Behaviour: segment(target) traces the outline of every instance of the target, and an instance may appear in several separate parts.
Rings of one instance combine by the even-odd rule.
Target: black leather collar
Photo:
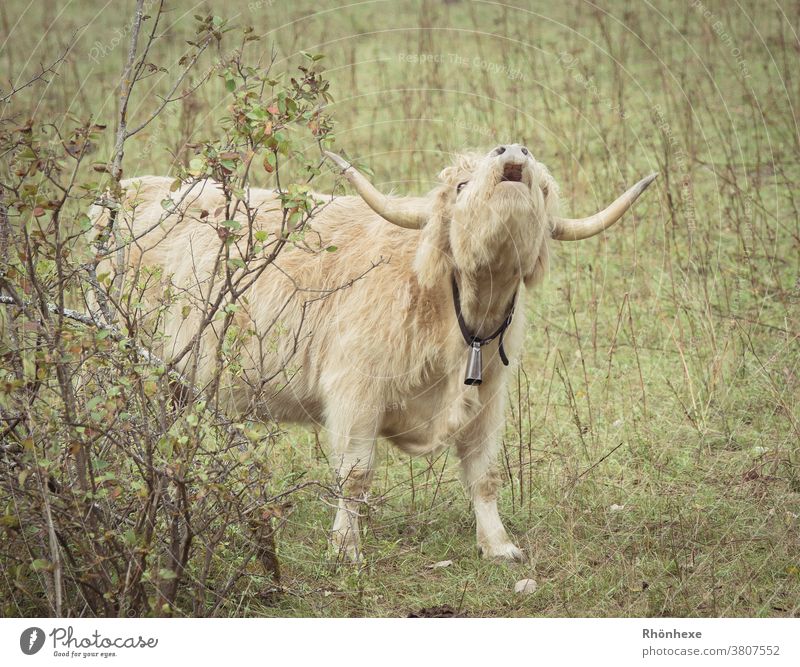
[[[479,348],[487,344],[499,336],[499,352],[502,363],[507,366],[510,364],[504,348],[503,341],[504,333],[511,323],[513,316],[516,303],[517,292],[515,291],[510,304],[506,317],[498,329],[489,336],[484,338],[480,338],[469,330],[464,320],[461,308],[460,295],[456,277],[453,273],[452,282],[453,300],[457,319],[462,336],[467,344],[472,348]]]

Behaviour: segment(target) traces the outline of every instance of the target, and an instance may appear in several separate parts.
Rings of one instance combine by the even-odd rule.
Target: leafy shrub
[[[150,115],[134,124],[128,117],[127,103],[137,82],[161,68],[145,60],[157,30],[137,40],[140,27],[158,23],[160,11],[153,18],[137,13],[132,34],[133,55],[124,68],[115,137],[92,118],[78,123],[66,135],[46,118],[0,125],[0,150],[4,155],[0,188],[0,328],[0,462],[0,562],[0,594],[6,615],[214,615],[235,609],[244,590],[269,590],[280,578],[274,538],[294,480],[272,480],[269,458],[278,427],[244,411],[231,418],[219,396],[220,376],[236,372],[239,339],[232,321],[245,287],[289,244],[302,242],[308,220],[318,205],[308,189],[322,162],[305,159],[300,146],[331,141],[331,124],[323,109],[329,98],[317,55],[309,55],[295,78],[246,64],[243,53],[257,38],[246,27],[237,46],[190,86],[189,74],[209,48],[232,36],[233,28],[216,16],[197,16],[197,28],[172,89]],[[219,79],[230,99],[217,138],[197,141],[174,185],[214,178],[225,192],[225,220],[205,222],[217,227],[225,286],[207,305],[193,341],[213,324],[223,342],[212,382],[196,388],[191,374],[183,375],[191,350],[168,362],[152,353],[163,343],[151,322],[176,302],[169,286],[157,307],[143,301],[142,277],[124,269],[126,239],[118,223],[123,213],[121,179],[125,145],[175,100]],[[255,212],[249,205],[249,185],[256,169],[266,170],[279,191],[283,214],[282,233],[270,236],[253,228]],[[288,163],[304,177],[304,185],[281,186],[281,174]],[[113,145],[108,162],[92,162],[91,154],[110,139]],[[86,214],[96,201],[108,211],[99,225]],[[97,270],[107,258],[118,260],[114,276]],[[164,219],[175,209],[165,200]]]

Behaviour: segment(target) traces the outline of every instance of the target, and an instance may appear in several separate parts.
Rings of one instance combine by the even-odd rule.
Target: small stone
[[[537,584],[535,580],[531,579],[523,579],[516,582],[514,586],[514,592],[518,594],[527,595],[531,594],[535,592],[537,588]]]
[[[453,564],[453,560],[443,560],[427,566],[425,566],[429,569],[436,569],[449,567]]]
[[[609,508],[610,513],[611,512],[619,512],[624,510],[625,509],[625,505],[616,504],[612,504]]]

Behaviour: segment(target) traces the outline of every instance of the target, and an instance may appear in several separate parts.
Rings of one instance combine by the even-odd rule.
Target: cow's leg
[[[339,552],[353,562],[361,560],[359,544],[359,511],[367,494],[372,477],[377,429],[377,418],[363,419],[347,419],[340,413],[339,418],[332,419],[330,426],[333,451],[334,472],[336,476],[337,488],[340,497],[332,531],[332,542]]]
[[[473,505],[476,521],[476,529],[478,549],[485,558],[496,558],[508,560],[523,560],[523,553],[510,539],[500,518],[497,506],[497,493],[500,486],[500,478],[497,472],[496,465],[500,444],[500,431],[502,427],[503,401],[500,396],[484,407],[457,435],[456,446],[461,465],[462,480]]]

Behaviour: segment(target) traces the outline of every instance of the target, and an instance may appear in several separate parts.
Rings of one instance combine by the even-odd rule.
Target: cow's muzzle
[[[501,181],[522,182],[523,166],[525,165],[512,163],[504,165]]]

